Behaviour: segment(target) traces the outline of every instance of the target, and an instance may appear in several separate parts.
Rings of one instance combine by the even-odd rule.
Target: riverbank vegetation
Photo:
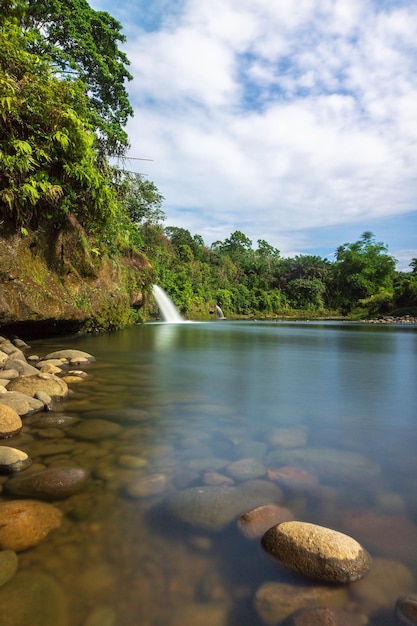
[[[45,275],[53,274],[60,286],[78,312],[83,308],[91,328],[107,328],[158,314],[149,292],[153,281],[165,289],[186,317],[204,319],[214,315],[217,304],[227,317],[339,317],[360,318],[417,312],[417,259],[412,260],[410,272],[398,272],[386,245],[376,241],[372,232],[365,232],[358,241],[338,246],[333,262],[310,254],[286,258],[266,240],[252,241],[238,229],[225,239],[206,246],[201,236],[175,226],[164,226],[163,197],[152,182],[110,164],[127,153],[128,139],[124,127],[132,112],[125,85],[131,78],[128,69],[129,61],[119,47],[124,41],[120,24],[107,13],[93,10],[85,0],[50,0],[45,4],[34,0],[3,0],[0,21],[0,211],[2,236],[26,241],[28,250],[44,263]],[[95,298],[79,284],[100,276],[100,266],[119,267],[122,259],[123,269],[107,276],[125,276],[123,303],[135,302],[136,315],[117,315],[116,308],[107,303],[105,316],[93,311],[100,301],[99,280],[94,283]],[[25,283],[22,267],[7,267],[10,254],[1,256],[0,278],[11,293],[16,277]],[[45,303],[38,302],[36,316],[47,304],[51,286],[45,284]],[[126,258],[136,260],[126,271]],[[62,243],[78,240],[77,246]],[[39,280],[32,288],[43,288]]]

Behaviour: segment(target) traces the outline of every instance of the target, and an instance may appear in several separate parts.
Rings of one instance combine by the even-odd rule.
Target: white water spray
[[[184,320],[174,304],[164,290],[157,285],[152,286],[153,293],[159,309],[161,316],[165,322],[172,323],[180,323],[184,322]]]

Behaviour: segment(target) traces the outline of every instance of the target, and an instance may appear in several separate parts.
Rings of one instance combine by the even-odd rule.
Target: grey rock
[[[40,411],[44,409],[44,404],[39,400],[20,392],[7,390],[7,393],[0,393],[0,404],[6,405],[15,410],[18,415],[22,417],[28,416],[37,411]]]
[[[80,350],[70,349],[63,349],[65,350],[60,350],[50,353],[41,359],[42,361],[46,360],[55,359],[59,359],[64,358],[68,361],[74,363],[78,360],[82,362],[86,361],[91,362],[95,362],[95,357],[88,353]]]
[[[9,358],[4,365],[4,369],[13,370],[17,371],[20,376],[28,376],[38,374],[38,370],[34,367],[26,362],[25,360],[21,360],[14,358]]]

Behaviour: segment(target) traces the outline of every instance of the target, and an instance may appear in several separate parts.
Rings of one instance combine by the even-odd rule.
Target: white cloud
[[[166,198],[167,222],[201,233],[207,242],[227,237],[233,230],[241,230],[254,240],[262,237],[285,252],[307,244],[306,229],[314,228],[314,237],[320,238],[320,226],[358,224],[359,234],[384,217],[407,215],[416,210],[417,184],[414,167],[417,160],[417,5],[398,1],[383,4],[373,0],[185,0],[152,30],[130,23],[127,52],[135,79],[129,87],[136,114],[128,126],[132,155],[155,159],[145,170]]]

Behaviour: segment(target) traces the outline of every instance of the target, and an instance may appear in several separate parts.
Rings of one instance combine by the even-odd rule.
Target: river
[[[371,555],[378,576],[348,586],[340,609],[365,615],[371,624],[394,624],[393,611],[396,597],[417,589],[414,578],[417,574],[417,327],[327,322],[238,322],[221,320],[207,323],[150,323],[107,334],[32,341],[31,352],[43,355],[52,350],[71,347],[91,353],[97,360],[87,368],[88,378],[75,386],[69,399],[55,407],[55,413],[97,422],[97,437],[74,441],[65,433],[36,429],[36,420],[28,422],[26,451],[48,467],[71,462],[91,470],[91,481],[85,491],[57,504],[64,512],[64,524],[38,546],[19,555],[19,570],[50,574],[63,590],[68,602],[69,626],[259,626],[266,623],[255,607],[256,593],[267,581],[284,582],[298,587],[300,581],[267,559],[257,541],[247,540],[237,528],[238,510],[209,513],[226,517],[224,523],[213,521],[213,528],[185,510],[178,515],[167,505],[183,492],[222,483],[238,488],[250,481],[262,491],[265,484],[276,487],[276,499],[297,519],[341,530],[359,540]],[[283,466],[303,468],[313,479],[304,486],[274,483],[272,471]],[[265,469],[254,476],[232,472],[230,466],[242,459],[254,460]],[[44,442],[72,442],[73,450],[41,456]],[[108,437],[98,431],[102,419],[119,424],[118,434]]]

